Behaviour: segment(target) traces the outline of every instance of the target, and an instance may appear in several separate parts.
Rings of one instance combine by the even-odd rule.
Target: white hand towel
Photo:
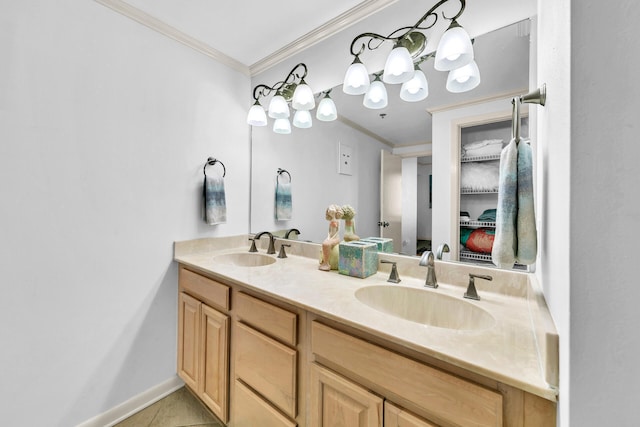
[[[501,268],[512,268],[516,260],[517,248],[517,232],[516,228],[517,214],[517,166],[518,148],[515,140],[511,140],[510,143],[501,151],[498,203],[496,213],[496,228],[495,237],[492,250],[492,260],[495,265]]]
[[[212,225],[226,223],[226,198],[224,184],[224,178],[219,173],[211,172],[210,175],[205,175],[203,192],[205,208],[205,221],[208,225]]]

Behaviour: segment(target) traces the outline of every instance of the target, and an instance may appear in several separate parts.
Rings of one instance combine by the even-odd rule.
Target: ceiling
[[[303,7],[293,0],[225,2],[206,0],[95,0],[235,68],[259,79],[270,78],[269,72],[279,73],[282,66],[289,69],[303,50],[313,46],[303,60],[310,66],[309,73],[327,73],[322,67],[313,63],[328,50],[343,52],[344,60],[326,60],[323,67],[342,68],[349,64],[348,47],[355,34],[370,32],[385,34],[396,28],[414,24],[436,0],[325,0],[321,2],[305,2]],[[399,100],[397,85],[388,85],[390,104],[383,110],[368,110],[362,106],[362,96],[346,96],[338,89],[331,92],[341,119],[350,124],[367,130],[378,139],[396,147],[430,142],[431,128],[430,111],[454,104],[528,87],[528,38],[517,37],[515,29],[477,37],[474,47],[482,78],[482,85],[470,93],[452,96],[444,88],[446,73],[434,71],[432,59],[421,65],[429,81],[430,94],[426,101],[407,103]],[[461,23],[472,35],[485,34],[487,24],[498,9],[503,20],[518,7],[511,0],[486,0],[481,3],[468,2]],[[371,73],[384,63],[385,53],[363,55],[363,60]],[[429,42],[426,52],[434,50],[438,38],[428,34]],[[325,39],[329,47],[319,53],[318,48]],[[443,32],[439,24],[431,30],[435,35]],[[456,10],[459,6],[452,2],[443,6]],[[535,4],[535,0],[526,0],[521,3]],[[529,6],[525,16],[531,15]]]

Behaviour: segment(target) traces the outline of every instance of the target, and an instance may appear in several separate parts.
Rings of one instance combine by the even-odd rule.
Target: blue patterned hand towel
[[[528,143],[524,140],[519,143],[518,150],[517,166],[518,168],[518,184],[517,195],[518,199],[517,222],[517,252],[516,256],[517,262],[523,265],[529,265],[535,262],[537,254],[537,235],[534,205],[533,184],[532,159],[532,150]]]
[[[226,197],[225,193],[224,180],[223,176],[214,172],[210,175],[205,175],[204,182],[204,187],[203,191],[205,208],[205,221],[208,225],[212,225],[226,223]]]
[[[512,268],[516,260],[517,248],[517,232],[516,228],[517,220],[518,173],[517,169],[518,147],[515,140],[511,140],[509,144],[502,150],[500,160],[500,168],[498,202],[496,213],[496,229],[492,252],[492,260],[495,265],[501,268]]]
[[[278,221],[282,221],[291,220],[292,214],[292,205],[291,184],[290,182],[282,183],[277,179],[276,181],[275,204],[275,219]]]

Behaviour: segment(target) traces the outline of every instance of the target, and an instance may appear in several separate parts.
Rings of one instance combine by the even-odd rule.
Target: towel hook
[[[278,168],[277,172],[278,174],[278,178],[279,178],[281,174],[285,173],[287,174],[289,178],[289,182],[291,182],[291,177],[290,173],[286,170],[281,168]]]
[[[224,165],[221,161],[211,157],[209,157],[203,168],[203,172],[206,178],[206,169],[207,165],[214,165],[217,163],[219,163],[223,168],[223,177],[227,176],[226,175],[226,169]]]
[[[515,141],[517,145],[520,141],[520,104],[521,102],[520,97],[514,97],[512,100],[513,107],[512,118],[512,137]]]
[[[546,102],[546,84],[543,84],[541,87],[524,95],[519,96],[512,98],[513,109],[512,120],[512,137],[516,142],[517,145],[520,141],[520,129],[521,125],[520,114],[520,104],[525,103],[530,103],[544,106]]]

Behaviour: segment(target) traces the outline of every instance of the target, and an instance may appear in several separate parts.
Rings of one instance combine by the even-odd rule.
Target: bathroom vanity
[[[389,265],[381,264],[378,274],[362,279],[317,270],[319,245],[292,241],[288,258],[280,259],[260,253],[249,255],[246,236],[206,239],[175,243],[175,258],[179,265],[178,373],[188,387],[228,426],[556,426],[557,336],[532,274],[441,262],[436,262],[439,289],[423,288],[425,269],[414,259],[385,254],[380,257],[397,262],[402,283],[388,284]],[[480,301],[463,300],[469,272],[493,275],[491,282],[477,284]]]

